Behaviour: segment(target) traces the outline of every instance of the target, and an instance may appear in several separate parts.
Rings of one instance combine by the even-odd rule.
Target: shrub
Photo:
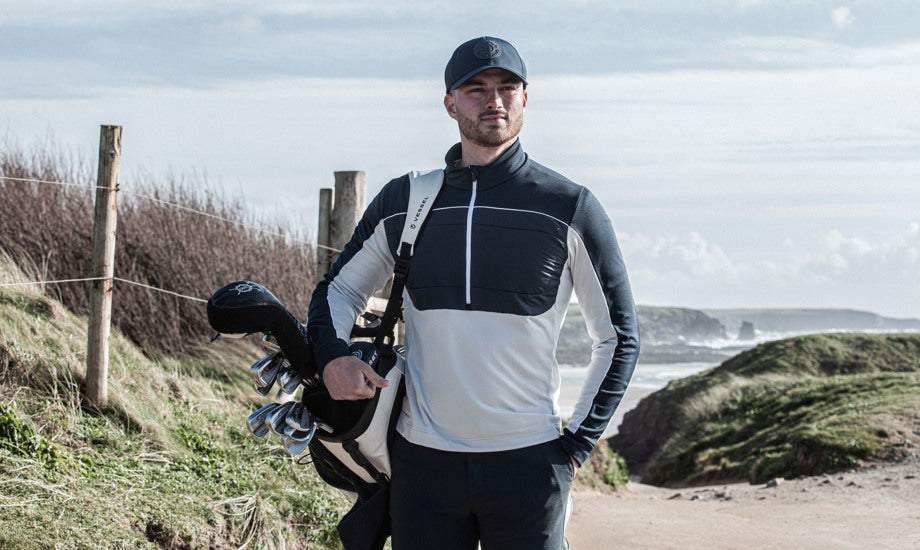
[[[150,177],[120,186],[116,244],[115,277],[203,299],[223,284],[238,279],[253,279],[266,285],[300,317],[304,319],[315,272],[315,250],[302,242],[303,233],[278,223],[268,232],[252,228],[262,224],[245,211],[242,201],[223,198],[205,183],[172,176],[157,186]],[[0,247],[8,252],[18,264],[31,266],[45,280],[86,278],[90,276],[94,177],[90,168],[47,146],[27,154],[15,147],[3,146],[0,150],[0,176],[78,184],[66,185],[0,179],[0,193],[3,197],[3,214],[0,218]],[[113,324],[149,354],[186,355],[209,336],[204,304],[117,281],[113,306]],[[74,312],[83,315],[88,313],[89,282],[53,284],[48,290]]]

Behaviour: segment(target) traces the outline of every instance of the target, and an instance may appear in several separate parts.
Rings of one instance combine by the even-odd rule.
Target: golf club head
[[[285,437],[283,442],[285,449],[293,455],[296,456],[301,454],[307,449],[309,444],[309,440],[300,440],[294,439],[290,437]]]
[[[261,368],[257,374],[257,381],[264,386],[270,386],[275,382],[282,367],[285,363],[285,359],[283,355],[279,353],[271,354],[271,359]]]
[[[304,409],[303,404],[299,402],[295,402],[295,405],[289,410],[285,420],[287,425],[293,429],[297,430],[301,430],[303,429],[299,421],[303,418]]]
[[[292,368],[288,367],[287,369],[282,371],[283,376],[279,374],[278,380],[282,391],[287,394],[291,394],[295,392],[302,382],[302,377],[295,373]]]
[[[308,432],[296,429],[289,425],[285,425],[284,430],[284,439],[290,439],[299,441],[304,440],[308,436]]]
[[[261,358],[251,365],[250,370],[249,368],[250,375],[255,376],[271,360],[274,354],[271,353]]]
[[[299,403],[290,410],[286,419],[289,428],[294,431],[308,433],[311,439],[315,432],[319,423],[311,412],[305,407]],[[286,435],[291,435],[291,433],[286,432]],[[307,437],[304,434],[299,437]]]
[[[250,368],[250,379],[255,390],[262,395],[266,395],[271,389],[284,362],[284,358],[279,352],[265,357]]]
[[[261,381],[260,376],[265,368],[271,361],[273,357],[272,353],[261,358],[252,365],[249,370],[250,374],[250,380],[253,387],[256,391],[262,395],[266,395],[270,389],[270,385],[267,386]]]
[[[285,362],[279,370],[277,377],[277,381],[279,385],[283,386],[291,379],[289,378],[295,374],[292,368],[289,364]]]
[[[284,429],[286,426],[286,417],[288,412],[295,402],[285,402],[267,416],[265,420],[266,426],[273,432],[280,436],[284,437]]]
[[[255,436],[260,438],[265,436],[268,432],[268,427],[266,424],[266,418],[281,405],[278,403],[270,403],[260,408],[247,417],[247,426],[250,432]]]
[[[316,433],[317,426],[316,422],[313,422],[312,415],[308,424],[303,426],[303,429],[298,429],[290,425],[287,426],[285,430],[285,437],[293,440],[310,442]]]

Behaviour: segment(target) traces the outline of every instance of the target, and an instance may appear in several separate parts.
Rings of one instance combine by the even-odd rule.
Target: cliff
[[[824,332],[836,330],[843,331],[920,331],[920,319],[901,319],[886,317],[872,312],[844,309],[759,309],[749,308],[747,309],[707,309],[702,311],[707,315],[720,321],[731,335],[737,334],[744,321],[753,323],[755,330],[763,332]]]
[[[762,344],[700,374],[671,382],[667,387],[645,398],[625,416],[617,434],[608,441],[626,460],[631,474],[650,484],[699,483],[742,480],[760,482],[775,477],[790,477],[838,470],[869,462],[920,454],[920,373],[920,335],[815,334]]]
[[[727,338],[725,327],[717,320],[698,310],[681,308],[638,306],[637,311],[639,321],[642,344],[641,359],[647,362],[720,361],[725,359],[727,355],[706,347],[700,343],[710,340]],[[560,364],[579,365],[586,365],[590,357],[591,342],[586,332],[581,310],[579,304],[571,304],[560,335],[557,351],[557,359]]]

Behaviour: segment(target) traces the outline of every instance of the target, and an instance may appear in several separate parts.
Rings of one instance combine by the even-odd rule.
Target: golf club
[[[247,419],[247,426],[250,432],[255,436],[260,438],[265,436],[268,432],[268,427],[266,424],[266,418],[281,405],[278,403],[269,403],[252,413]]]
[[[273,354],[269,354],[261,358],[251,365],[250,370],[249,368],[250,375],[254,375],[262,369],[272,358]]]
[[[270,333],[265,333],[262,339],[262,349],[268,353],[275,353],[281,351],[279,346],[276,340]]]
[[[313,420],[312,421],[312,415],[308,424],[303,426],[303,429],[298,429],[290,425],[286,426],[285,431],[284,429],[285,436],[291,439],[299,441],[307,441],[311,440],[315,434],[316,430],[316,424]]]
[[[254,389],[262,395],[266,395],[270,388],[270,386],[267,387],[261,382],[260,377],[264,369],[271,361],[272,355],[267,355],[260,359],[250,367],[250,380]]]
[[[266,417],[265,422],[266,426],[273,432],[280,436],[284,437],[284,429],[286,425],[286,417],[288,412],[295,402],[285,402]]]
[[[276,379],[281,367],[284,363],[284,357],[279,352],[265,357],[250,368],[250,379],[255,390],[262,395],[266,395],[270,390]]]
[[[298,402],[290,410],[286,418],[286,423],[292,428],[296,430],[303,431],[308,430],[313,418],[312,414],[303,406],[303,404]]]
[[[282,391],[287,394],[292,394],[300,385],[302,381],[302,377],[295,373],[293,369],[289,364],[285,363],[285,367],[279,372],[278,378],[278,382],[281,386]]]
[[[304,452],[307,448],[309,444],[309,439],[305,440],[299,440],[289,437],[284,437],[284,445],[285,449],[293,455],[296,456]]]
[[[261,368],[257,374],[257,381],[264,386],[271,386],[277,378],[281,368],[285,362],[284,356],[280,353],[276,353],[269,356],[271,357],[270,361]]]

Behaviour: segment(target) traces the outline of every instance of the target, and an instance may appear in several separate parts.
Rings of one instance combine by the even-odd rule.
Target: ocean
[[[686,377],[719,365],[721,361],[713,362],[643,363],[640,359],[626,393],[604,433],[605,438],[615,434],[626,412],[630,411],[646,396],[664,387],[672,380]],[[731,338],[701,342],[685,342],[689,345],[698,346],[726,354],[725,359],[761,343],[814,333],[816,331],[787,331],[785,332],[758,332],[756,338],[746,341],[741,341]],[[569,418],[572,413],[587,372],[586,368],[565,364],[560,364],[561,385],[559,402],[562,418]],[[861,330],[862,333],[881,334],[908,332],[916,332],[911,330]],[[827,329],[821,332],[855,332],[832,329]]]
[[[666,386],[669,381],[692,375],[716,366],[720,363],[700,362],[672,363],[664,364],[649,363],[645,364],[640,361],[635,371],[626,393],[604,434],[605,438],[615,434],[626,412],[634,408],[642,398]],[[560,365],[561,388],[559,401],[562,418],[569,418],[573,411],[587,372],[587,368],[568,365]]]

